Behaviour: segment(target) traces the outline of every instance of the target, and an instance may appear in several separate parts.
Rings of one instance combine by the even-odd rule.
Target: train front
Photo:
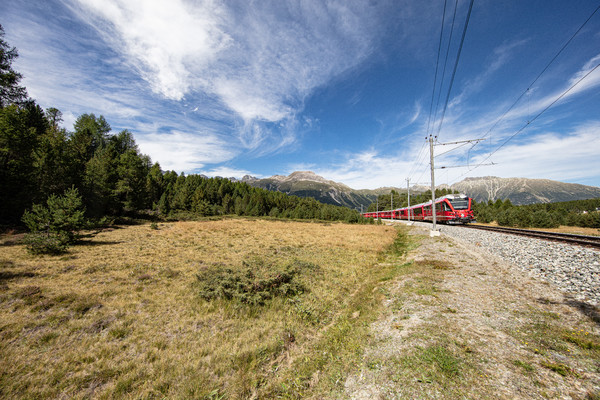
[[[469,223],[476,222],[472,208],[472,199],[463,194],[448,195],[447,198],[451,205],[453,210],[454,214],[453,218],[449,219],[448,222],[454,224],[464,224]]]

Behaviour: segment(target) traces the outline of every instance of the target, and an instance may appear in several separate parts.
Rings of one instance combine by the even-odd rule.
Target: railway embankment
[[[514,265],[522,271],[533,277],[550,283],[573,296],[577,301],[585,301],[595,305],[600,304],[600,250],[562,243],[552,242],[508,234],[468,229],[457,226],[441,226],[440,229],[443,234],[498,257]]]
[[[352,399],[395,398],[451,399],[464,398],[491,399],[600,399],[600,311],[587,296],[598,295],[594,289],[599,252],[584,248],[489,232],[441,226],[442,236],[429,237],[430,224],[418,223],[406,230],[411,246],[397,276],[380,290],[386,295],[384,311],[376,322],[371,325],[372,340],[364,351],[359,370],[345,380],[345,396]]]

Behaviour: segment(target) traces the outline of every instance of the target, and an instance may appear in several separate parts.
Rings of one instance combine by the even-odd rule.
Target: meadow
[[[266,398],[270,397],[301,398],[339,390],[347,373],[358,365],[371,325],[383,300],[375,289],[394,275],[393,263],[384,263],[386,257],[400,257],[405,248],[402,231],[387,226],[238,219],[227,219],[118,227],[104,230],[85,239],[62,256],[31,256],[15,236],[3,235],[0,242],[0,398]]]

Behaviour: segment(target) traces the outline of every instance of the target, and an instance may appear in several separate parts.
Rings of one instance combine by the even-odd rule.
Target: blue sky
[[[597,1],[514,0],[510,1],[475,0],[443,122],[441,118],[470,2],[459,0],[452,31],[455,2],[448,0],[435,90],[434,85],[444,1],[394,0],[246,1],[186,0],[20,0],[0,3],[0,21],[6,32],[5,40],[20,51],[14,67],[24,75],[23,84],[43,108],[56,107],[64,113],[64,126],[70,130],[76,117],[84,113],[103,114],[115,132],[125,129],[132,131],[141,150],[167,170],[227,177],[286,175],[297,170],[308,170],[358,189],[406,185],[406,177],[419,184],[429,183],[427,134],[439,134],[439,143],[479,138],[487,139],[475,146],[436,146],[436,166],[470,166],[436,170],[436,184],[457,182],[467,177],[488,176],[542,178],[600,186],[600,68],[593,70],[600,62],[600,10],[596,13],[534,84],[530,85],[599,5]],[[545,111],[563,93],[563,97]]]

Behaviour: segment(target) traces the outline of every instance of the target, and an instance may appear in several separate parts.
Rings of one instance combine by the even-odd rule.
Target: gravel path
[[[595,305],[600,305],[600,251],[583,247],[500,233],[443,225],[438,227],[443,234],[447,235],[476,247],[513,264],[533,277],[538,278],[556,285],[560,289],[573,295],[575,299]],[[431,228],[431,224],[421,224],[425,226]]]
[[[385,296],[383,302],[384,310],[371,326],[372,339],[365,349],[359,370],[347,377],[344,386],[344,396],[354,400],[379,399],[456,399],[460,398],[489,399],[571,399],[596,398],[600,392],[600,376],[597,365],[597,345],[600,341],[598,315],[595,307],[591,306],[592,296],[598,301],[597,274],[600,252],[583,248],[490,232],[441,225],[442,238],[433,238],[428,235],[431,224],[417,224],[423,225],[407,231],[412,248],[397,264],[399,269],[397,277],[382,284],[378,291]],[[457,366],[455,372],[449,373],[450,364]],[[556,366],[564,367],[563,373],[557,371]],[[567,294],[559,289],[569,289],[572,293]],[[545,280],[561,282],[555,285]]]

